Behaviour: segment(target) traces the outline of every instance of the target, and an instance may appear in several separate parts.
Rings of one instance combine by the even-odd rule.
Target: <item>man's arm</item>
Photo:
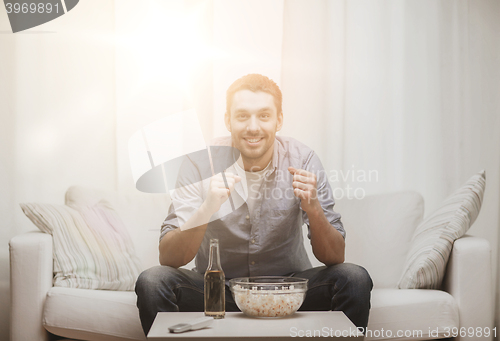
[[[345,246],[345,240],[341,233],[330,224],[325,215],[320,205],[319,209],[306,211],[308,215],[312,249],[316,258],[327,266],[342,263],[344,262]]]
[[[292,167],[288,169],[293,176],[293,182],[294,194],[301,199],[301,209],[306,212],[308,218],[313,252],[316,258],[327,266],[342,263],[344,262],[345,246],[345,242],[344,238],[340,232],[332,226],[325,215],[317,194],[317,178],[314,173]]]
[[[195,256],[201,244],[211,215],[202,204],[202,207],[180,228],[167,232],[161,240],[159,245],[160,263],[162,265],[167,265],[177,268],[190,262]],[[192,228],[186,228],[191,224]]]
[[[218,211],[223,203],[227,200],[230,194],[234,189],[235,184],[241,180],[241,178],[230,173],[225,173],[229,188],[227,189],[220,173],[211,178],[207,196],[201,205],[187,221],[181,226],[171,231],[167,232],[160,242],[159,247],[160,259],[160,264],[175,267],[180,267],[190,262],[195,256],[203,240],[206,229],[212,215]]]

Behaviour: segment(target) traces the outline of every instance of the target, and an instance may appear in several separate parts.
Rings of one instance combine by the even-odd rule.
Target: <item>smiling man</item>
[[[196,208],[194,214],[182,220],[181,210],[175,210],[173,203],[162,226],[160,241],[160,265],[142,272],[136,283],[137,303],[143,328],[146,335],[159,311],[204,311],[203,284],[203,275],[208,263],[209,239],[219,238],[221,263],[227,279],[238,277],[269,275],[295,276],[309,279],[306,298],[300,310],[339,310],[344,312],[356,326],[367,329],[372,281],[366,270],[360,266],[344,263],[345,233],[339,214],[333,211],[334,202],[333,194],[318,156],[311,149],[294,139],[275,136],[283,126],[282,95],[276,83],[262,75],[250,74],[235,81],[227,90],[225,124],[232,136],[218,139],[214,144],[231,146],[239,150],[241,156],[226,173],[227,187],[220,174],[212,177],[208,185],[197,191],[189,191],[179,200]],[[325,266],[312,268],[304,247],[302,228],[304,223],[308,226],[311,245],[315,256]],[[243,205],[217,219],[212,219],[229,197],[243,199]],[[202,180],[197,171],[201,166],[193,163],[183,175],[191,184]],[[226,311],[239,311],[232,298],[228,287],[226,287]],[[188,270],[179,268],[195,258],[196,269]]]

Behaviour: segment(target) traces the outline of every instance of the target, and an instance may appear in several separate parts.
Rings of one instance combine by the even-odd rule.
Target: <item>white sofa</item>
[[[390,330],[393,336],[392,340],[422,340],[443,338],[451,328],[492,328],[492,300],[490,250],[488,241],[477,237],[467,236],[455,241],[442,290],[402,290],[395,287],[401,274],[413,231],[423,217],[423,198],[416,192],[402,192],[367,197],[361,200],[337,200],[336,210],[341,213],[346,232],[346,261],[362,265],[368,270],[374,282],[369,322],[367,340],[386,340]],[[67,338],[90,340],[145,340],[141,327],[134,292],[74,289],[52,286],[52,239],[50,235],[39,232],[31,232],[15,236],[10,242],[11,272],[11,341],[22,341],[49,340],[49,332]],[[158,243],[159,227],[166,214],[169,202],[167,196],[141,193],[125,195],[83,188],[79,188],[85,201],[97,201],[104,197],[113,205],[127,225],[144,269],[158,264]],[[305,236],[305,244],[313,265],[320,265],[312,254],[309,240]],[[456,340],[475,340],[476,337],[457,337]],[[414,337],[395,337],[399,332]]]

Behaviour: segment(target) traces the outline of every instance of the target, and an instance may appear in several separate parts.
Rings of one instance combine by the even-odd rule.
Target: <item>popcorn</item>
[[[246,315],[257,317],[281,317],[293,314],[293,313],[299,309],[303,302],[305,291],[299,289],[295,290],[293,286],[288,287],[282,286],[280,291],[279,287],[275,287],[276,290],[258,290],[255,286],[250,289],[246,289],[239,285],[235,285],[233,288],[234,297],[237,305]]]

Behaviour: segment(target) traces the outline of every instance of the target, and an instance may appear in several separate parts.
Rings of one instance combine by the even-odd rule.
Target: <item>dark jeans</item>
[[[363,331],[367,327],[370,305],[370,293],[373,285],[370,276],[364,268],[350,263],[343,263],[327,267],[325,266],[313,268],[293,274],[294,277],[305,278],[309,279],[306,297],[299,311],[342,311],[358,327],[363,327]],[[144,271],[137,280],[135,290],[138,297],[137,304],[143,330],[147,335],[158,312],[195,311],[204,312],[204,279],[203,275],[191,270],[179,269],[167,266],[157,266]],[[227,285],[225,294],[226,306],[226,311],[240,311],[234,301]]]

